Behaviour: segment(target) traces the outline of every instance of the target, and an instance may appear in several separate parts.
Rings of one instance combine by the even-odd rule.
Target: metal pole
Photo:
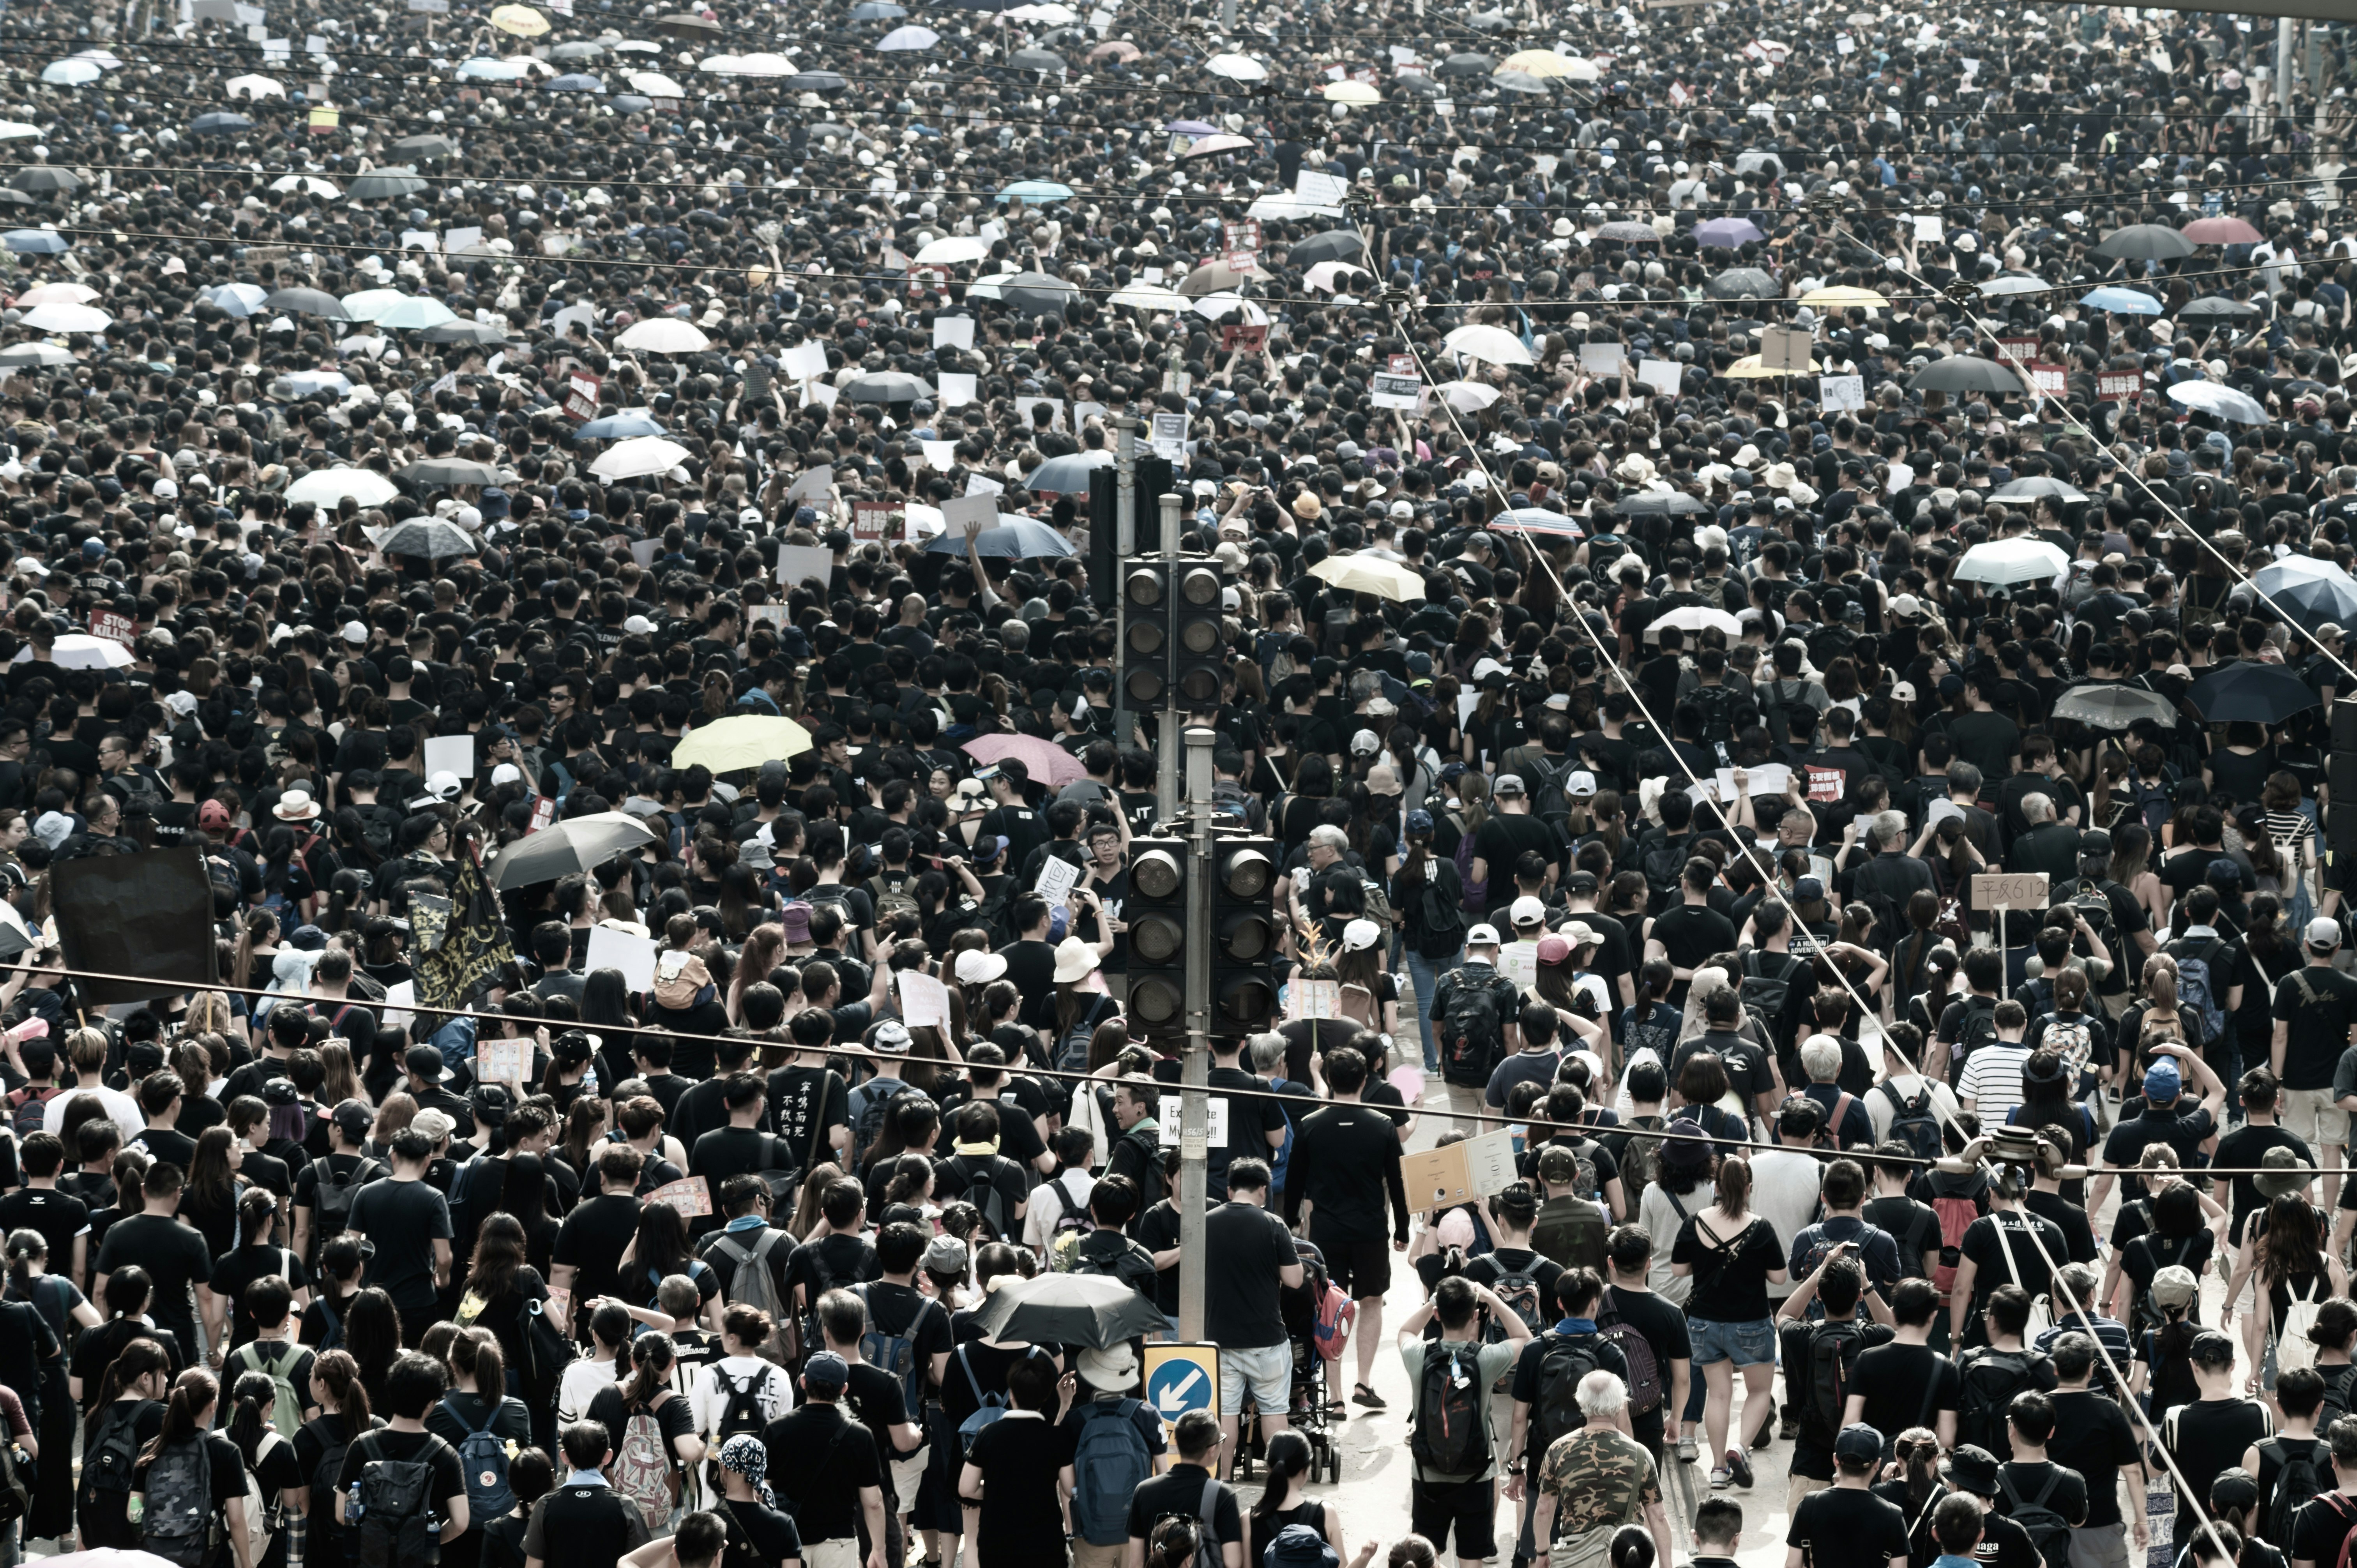
[[[1135,418],[1125,417],[1114,422],[1116,432],[1116,485],[1114,614],[1117,649],[1126,650],[1126,596],[1122,579],[1125,563],[1135,553],[1136,460],[1135,433],[1139,424]],[[1116,740],[1125,746],[1136,744],[1137,715],[1124,703],[1116,706]],[[1125,653],[1115,660],[1118,666]]]
[[[1180,1339],[1199,1343],[1205,1338],[1206,1216],[1210,1039],[1213,895],[1212,835],[1210,802],[1213,781],[1212,752],[1217,732],[1207,727],[1190,727],[1184,733],[1187,759],[1187,834],[1189,843],[1185,984],[1187,1033],[1182,1063],[1179,1193],[1181,1256],[1179,1287]]]
[[[1168,684],[1155,746],[1157,760],[1157,789],[1158,814],[1165,822],[1176,822],[1180,808],[1179,746],[1178,740],[1183,717],[1177,683],[1174,680]],[[1159,499],[1161,520],[1162,556],[1173,564],[1168,575],[1170,591],[1175,596],[1182,498],[1175,493],[1164,493]],[[1173,669],[1176,662],[1175,645],[1170,655]]]
[[[1237,10],[1236,0],[1222,0],[1222,26],[1224,32],[1232,34],[1235,31],[1237,25]]]
[[[2276,104],[2279,113],[2287,112],[2291,99],[2291,64],[2295,34],[2294,17],[2284,16],[2278,18],[2274,89]]]

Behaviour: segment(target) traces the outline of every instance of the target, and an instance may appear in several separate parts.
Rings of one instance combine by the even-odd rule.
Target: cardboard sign
[[[1469,1138],[1458,1145],[1465,1155],[1469,1187],[1477,1197],[1486,1197],[1504,1190],[1519,1179],[1511,1130],[1503,1127]]]
[[[429,737],[423,742],[423,760],[427,776],[447,771],[463,779],[475,777],[475,749],[471,735],[457,736]]]
[[[1812,369],[1810,355],[1813,341],[1810,332],[1790,328],[1770,327],[1761,333],[1760,364],[1763,370],[1787,373],[1806,373]]]
[[[1222,328],[1221,348],[1223,351],[1241,350],[1246,352],[1256,352],[1262,350],[1265,344],[1268,329],[1265,325],[1230,324]]]
[[[642,1202],[668,1206],[674,1208],[685,1219],[707,1217],[714,1213],[707,1179],[701,1176],[694,1176],[665,1184],[645,1194]]]
[[[1474,1196],[1465,1143],[1461,1143],[1402,1156],[1402,1176],[1409,1208],[1413,1210],[1427,1210],[1447,1208],[1471,1201]]]
[[[586,423],[597,417],[602,379],[579,371],[574,371],[567,373],[566,391],[563,410],[565,415],[576,423]]]
[[[133,618],[113,610],[92,610],[90,619],[91,635],[128,647],[132,645],[136,636],[135,622]]]
[[[1415,412],[1421,408],[1424,398],[1424,387],[1420,376],[1377,372],[1371,379],[1371,402],[1375,408]]]
[[[858,501],[854,503],[851,536],[854,542],[894,542],[903,538],[906,532],[907,516],[905,504],[884,501]]]
[[[896,978],[903,1023],[910,1029],[924,1027],[947,1027],[950,1021],[950,1009],[947,987],[941,980],[914,970],[897,971]]]
[[[1990,910],[2001,906],[2009,909],[2044,909],[2049,904],[2049,876],[2047,873],[1979,873],[1971,876],[1971,907],[1976,910]]]
[[[585,974],[608,966],[620,971],[627,990],[635,993],[650,991],[653,985],[659,944],[651,938],[601,924],[591,928],[585,961]]]
[[[1287,1015],[1289,1021],[1317,1021],[1330,1020],[1338,1016],[1339,983],[1332,980],[1297,979],[1291,982],[1287,989]]]
[[[2098,399],[2104,402],[2136,401],[2140,397],[2143,388],[2142,373],[2137,371],[2101,372],[2097,379]]]
[[[535,1045],[529,1039],[478,1041],[474,1069],[477,1081],[522,1084],[529,1079]]]

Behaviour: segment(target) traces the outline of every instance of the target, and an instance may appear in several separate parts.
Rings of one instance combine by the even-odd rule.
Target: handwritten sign
[[[1987,910],[2001,907],[2010,909],[2045,908],[2049,899],[2049,874],[1979,873],[1971,877],[1971,905],[1975,910]]]
[[[475,1074],[478,1081],[521,1084],[529,1079],[534,1047],[530,1040],[500,1040],[478,1042]]]
[[[676,1209],[683,1219],[708,1217],[714,1212],[707,1180],[703,1176],[694,1176],[662,1185],[644,1194],[643,1203],[669,1206]]]
[[[576,423],[585,423],[596,417],[601,386],[601,379],[578,371],[568,372],[563,412]]]
[[[135,639],[135,623],[133,618],[113,610],[93,610],[91,616],[91,632],[92,636],[129,647]]]
[[[1044,864],[1035,888],[1050,908],[1063,905],[1081,878],[1081,868],[1073,863],[1050,855]]]
[[[1425,386],[1419,376],[1377,372],[1371,378],[1371,401],[1374,407],[1415,412],[1422,406]]]
[[[1862,375],[1825,375],[1819,378],[1818,387],[1820,407],[1826,413],[1864,409],[1866,405],[1865,386]]]
[[[909,970],[896,973],[903,1023],[910,1029],[924,1027],[947,1027],[950,1022],[950,1011],[947,987],[942,981],[918,971]]]
[[[1339,983],[1329,979],[1296,979],[1288,986],[1288,1016],[1293,1021],[1321,1021],[1334,1019],[1339,1014]]]

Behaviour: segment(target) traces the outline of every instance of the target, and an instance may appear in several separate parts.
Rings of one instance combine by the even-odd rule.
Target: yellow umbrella
[[[1727,379],[1766,379],[1787,374],[1817,373],[1821,367],[1813,360],[1810,361],[1805,372],[1770,370],[1762,367],[1760,355],[1755,354],[1736,360],[1724,373]]]
[[[755,714],[736,714],[696,726],[673,749],[672,767],[681,769],[700,762],[716,775],[757,768],[770,759],[783,760],[813,748],[813,738],[802,725],[787,718]]]
[[[1426,596],[1422,576],[1403,565],[1376,557],[1358,553],[1327,557],[1310,569],[1311,575],[1346,591],[1369,594],[1396,602],[1422,601]]]
[[[551,31],[551,25],[545,16],[530,5],[516,4],[500,5],[491,12],[490,19],[492,27],[520,37],[537,37]]]
[[[1845,285],[1835,285],[1813,290],[1801,296],[1800,303],[1810,306],[1837,308],[1859,307],[1889,308],[1889,300],[1871,289]]]
[[[1563,78],[1583,81],[1597,81],[1601,73],[1593,63],[1547,48],[1535,48],[1520,51],[1510,57],[1498,69],[1501,70],[1518,70],[1542,78]]]
[[[1354,80],[1325,84],[1321,91],[1322,99],[1329,102],[1353,104],[1374,104],[1382,102],[1381,96],[1372,86]]]

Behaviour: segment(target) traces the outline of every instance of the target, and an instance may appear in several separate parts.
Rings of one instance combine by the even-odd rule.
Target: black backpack
[[[2267,1501],[2262,1535],[2288,1552],[2295,1520],[2300,1509],[2318,1496],[2335,1487],[2326,1483],[2330,1468],[2319,1464],[2329,1453],[2329,1447],[2319,1440],[2309,1440],[2303,1453],[2295,1454],[2283,1437],[2277,1436],[2259,1444],[2261,1454],[2278,1465],[2273,1493]]]
[[[141,1445],[135,1434],[144,1401],[118,1401],[110,1404],[84,1454],[80,1489],[86,1499],[104,1493],[127,1497],[134,1489],[134,1475]]]
[[[1444,1004],[1437,1033],[1444,1043],[1444,1079],[1462,1086],[1487,1085],[1502,1045],[1502,1029],[1497,1002],[1491,981],[1495,972],[1484,966],[1478,976],[1461,968],[1443,979],[1449,993]]]
[[[1962,1366],[1957,1444],[1974,1444],[2003,1458],[2012,1451],[2007,1423],[2008,1408],[2016,1395],[2039,1389],[2038,1367],[2044,1359],[2033,1350],[2004,1351],[1983,1348],[1966,1357]]]
[[[2048,1503],[2064,1474],[2061,1466],[2050,1466],[2043,1486],[2034,1498],[2025,1500],[2017,1490],[2006,1466],[1998,1466],[1999,1489],[2007,1503],[2006,1515],[2023,1530],[2048,1564],[2061,1563],[2067,1556],[2071,1539],[2071,1527],[2061,1514]]]
[[[1888,1137],[1908,1144],[1910,1153],[1917,1158],[1928,1161],[1939,1159],[1943,1151],[1930,1080],[1926,1078],[1916,1095],[1903,1100],[1888,1079],[1876,1089],[1891,1105],[1894,1112]]]
[[[1006,1197],[992,1179],[997,1162],[997,1155],[971,1156],[960,1155],[952,1156],[950,1162],[968,1181],[967,1200],[973,1203],[994,1240],[1006,1240],[1010,1239]]]
[[[348,1181],[338,1182],[330,1157],[322,1157],[312,1163],[315,1183],[313,1236],[320,1247],[347,1229],[354,1197],[363,1187],[385,1174],[382,1166],[362,1155]]]
[[[1411,1450],[1416,1464],[1434,1475],[1468,1476],[1480,1472],[1488,1464],[1489,1436],[1485,1413],[1490,1391],[1478,1376],[1479,1343],[1442,1341],[1426,1346]]]
[[[748,1375],[741,1385],[721,1369],[715,1368],[715,1374],[726,1392],[726,1398],[716,1423],[716,1444],[739,1434],[748,1434],[758,1436],[768,1423],[759,1396],[760,1390],[770,1372],[766,1368]]]
[[[1646,879],[1649,890],[1648,913],[1658,915],[1677,899],[1681,880],[1690,854],[1690,841],[1686,838],[1673,839],[1665,836],[1640,844],[1639,868]]]
[[[1587,1419],[1577,1402],[1577,1391],[1582,1379],[1598,1369],[1594,1339],[1585,1336],[1550,1334],[1540,1337],[1542,1348],[1537,1371],[1538,1396],[1533,1413],[1532,1452],[1544,1454],[1557,1439],[1584,1426]]]
[[[372,1433],[358,1444],[363,1462],[360,1481],[361,1509],[358,1531],[358,1560],[362,1568],[435,1568],[440,1561],[438,1499],[434,1495],[434,1462],[449,1445],[433,1435],[414,1459],[399,1462],[382,1457],[381,1434]]]
[[[1781,955],[1785,961],[1779,973],[1769,974],[1764,961],[1770,955],[1758,949],[1746,952],[1740,961],[1739,997],[1746,1010],[1755,1012],[1771,1026],[1782,1020],[1796,973],[1805,973],[1808,965],[1789,953]]]
[[[1812,1327],[1808,1343],[1809,1392],[1801,1412],[1801,1431],[1805,1441],[1830,1450],[1842,1427],[1848,1396],[1852,1391],[1851,1375],[1863,1347],[1863,1327],[1853,1320],[1827,1320]]]

